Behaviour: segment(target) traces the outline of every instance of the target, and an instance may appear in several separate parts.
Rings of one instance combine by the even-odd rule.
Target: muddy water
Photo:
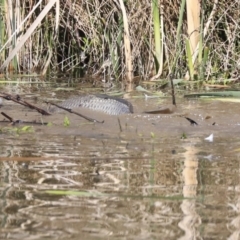
[[[105,123],[91,123],[77,116],[67,113],[61,113],[48,117],[41,117],[39,114],[12,103],[8,102],[0,109],[16,119],[51,122],[50,126],[31,125],[31,130],[21,130],[23,125],[11,127],[1,122],[0,147],[0,175],[1,183],[0,216],[1,222],[0,239],[147,239],[239,239],[240,195],[239,169],[240,163],[240,130],[239,107],[237,103],[224,103],[215,101],[207,102],[196,100],[177,99],[179,104],[174,114],[158,115],[141,114],[145,110],[152,110],[169,103],[171,99],[159,100],[130,99],[136,111],[133,115],[111,116],[89,111],[83,111],[87,115]],[[198,122],[198,126],[193,126],[182,116],[186,116]],[[63,127],[64,117],[68,116],[70,123],[68,127]],[[212,143],[203,139],[211,134],[214,136]],[[33,98],[26,94],[28,101]]]

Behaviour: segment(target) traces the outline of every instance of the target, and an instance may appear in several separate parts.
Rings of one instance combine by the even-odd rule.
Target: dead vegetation
[[[1,5],[0,18],[0,47],[0,63],[2,71],[14,71],[18,73],[35,72],[42,74],[46,74],[50,72],[61,72],[67,75],[79,76],[97,74],[105,72],[107,76],[118,79],[125,78],[127,71],[125,45],[126,41],[124,37],[125,29],[123,13],[120,0],[101,0],[81,1],[77,0],[31,1],[14,1],[10,0]],[[199,32],[203,39],[201,57],[205,57],[203,78],[235,78],[239,76],[240,68],[240,2],[236,0],[230,2],[216,1],[202,1],[201,18],[201,28]],[[139,76],[143,79],[148,79],[155,74],[156,70],[152,8],[152,0],[129,0],[124,2],[127,20],[131,50],[129,57],[131,58],[133,76]],[[179,45],[176,44],[177,27],[179,22],[180,7],[182,2],[178,0],[163,0],[159,6],[160,11],[163,47],[163,68],[160,78],[164,78],[171,72],[174,62],[176,62],[175,75],[180,78],[184,77],[188,69],[186,49],[186,39],[190,39],[187,33],[186,9],[184,12]],[[32,23],[45,11],[44,19],[38,21],[35,29]],[[200,64],[198,59],[193,66],[197,72]],[[52,7],[46,10],[46,6],[52,2]],[[20,43],[22,44],[13,55],[13,52]],[[29,37],[25,35],[32,27]],[[34,10],[26,20],[26,18],[32,9]],[[6,63],[7,58],[11,60]]]

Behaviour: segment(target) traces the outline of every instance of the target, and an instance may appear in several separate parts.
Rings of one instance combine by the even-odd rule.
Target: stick
[[[57,104],[46,101],[43,101],[47,104],[50,104],[66,111],[70,113],[72,113],[77,115],[91,122],[104,123],[104,121],[99,121],[95,119],[88,117],[77,112],[72,110],[73,109],[69,109],[61,106]]]
[[[36,110],[43,115],[47,115],[47,116],[51,115],[51,114],[43,109],[40,108],[34,105],[27,102],[28,101],[21,100],[20,96],[18,95],[16,95],[16,97],[6,93],[1,93],[0,91],[0,97],[1,97],[7,100],[11,100],[12,101],[22,105],[31,109],[35,109]],[[95,119],[90,118],[79,113],[66,108],[60,106],[56,104],[45,101],[44,101],[45,103],[54,105],[55,106],[69,112],[77,115],[87,120],[93,122],[102,123],[105,121],[99,121]]]
[[[2,115],[7,118],[10,122],[14,122],[13,118],[12,118],[3,112],[1,112]]]
[[[5,113],[3,112],[0,113],[10,121],[12,125],[18,124],[22,123],[20,124],[29,124],[42,125],[46,125],[49,124],[45,122],[43,123],[41,122],[31,121],[15,120],[11,117]],[[4,123],[9,121],[3,120],[1,121],[0,122],[0,123]]]
[[[10,123],[13,125],[18,124],[25,124],[40,125],[48,125],[48,123],[46,122],[41,123],[43,122],[28,121],[16,120]],[[0,123],[6,123],[10,121],[5,120],[1,120]]]
[[[118,121],[120,132],[122,132],[122,128],[121,123],[119,118],[118,117]]]
[[[0,97],[1,97],[7,100],[10,100],[17,103],[22,105],[31,109],[35,109],[36,110],[43,115],[51,115],[51,114],[43,109],[40,108],[34,105],[22,100],[21,99],[19,95],[16,95],[16,97],[9,94],[4,93],[0,93]]]
[[[187,119],[190,123],[192,125],[198,125],[198,123],[192,119],[191,119],[187,117],[184,118]]]

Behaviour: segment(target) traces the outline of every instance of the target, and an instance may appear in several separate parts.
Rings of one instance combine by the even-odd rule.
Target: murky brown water
[[[86,111],[84,113],[99,120],[104,120],[104,124],[90,123],[76,116],[64,113],[42,118],[43,122],[52,122],[51,126],[31,125],[34,132],[18,131],[22,126],[6,128],[6,123],[1,123],[0,146],[0,187],[1,191],[0,208],[0,239],[199,239],[238,239],[240,231],[240,128],[239,107],[237,103],[208,102],[193,100],[179,99],[178,111],[169,115],[150,115],[140,113],[146,110],[155,109],[160,105],[169,103],[171,99],[159,100],[130,99],[135,108],[135,114],[117,117]],[[12,103],[8,102],[0,109],[16,119],[32,120],[41,118],[39,114]],[[32,95],[25,93],[27,100],[44,95],[50,97],[52,93],[39,90]],[[193,126],[180,114],[184,114],[198,122],[199,126]],[[70,118],[70,127],[64,127],[63,123],[66,115]],[[212,132],[214,136],[213,142],[204,141]]]

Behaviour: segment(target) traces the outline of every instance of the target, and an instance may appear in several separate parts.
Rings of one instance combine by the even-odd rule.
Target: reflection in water
[[[201,223],[201,219],[197,212],[196,207],[197,188],[198,186],[197,173],[199,165],[198,159],[196,155],[198,150],[194,145],[186,146],[186,151],[184,154],[184,159],[183,180],[183,198],[190,198],[182,200],[181,208],[184,214],[183,219],[179,222],[179,227],[185,231],[185,235],[179,238],[180,240],[189,239],[197,239],[200,235],[199,231],[198,229]]]
[[[175,164],[172,160],[171,149],[159,148],[160,142],[148,138],[143,142],[128,144],[121,140],[103,139],[104,143],[88,138],[75,139],[70,136],[63,139],[53,136],[37,143],[42,145],[31,145],[32,150],[30,160],[32,156],[45,155],[55,158],[59,156],[58,160],[30,161],[27,169],[20,162],[2,161],[2,167],[4,175],[0,176],[3,181],[2,190],[5,194],[2,197],[3,216],[1,235],[3,239],[8,236],[14,238],[17,231],[20,237],[31,239],[35,238],[40,239],[45,237],[56,238],[81,238],[114,236],[146,239],[161,234],[168,235],[161,226],[170,227],[175,222],[167,216],[172,216],[172,208],[157,196],[163,196],[169,191],[163,186],[167,183],[171,189],[177,176],[170,173]],[[68,190],[89,194],[84,196],[66,195],[48,195],[45,190]],[[14,151],[24,155],[28,140],[22,137],[14,142]],[[135,151],[138,144],[142,146],[143,152]],[[2,144],[3,148],[7,147],[7,143]],[[66,147],[59,142],[67,143]],[[50,146],[49,142],[54,143]],[[99,173],[95,172],[97,168]],[[155,233],[151,233],[154,229]]]
[[[137,114],[131,118],[127,116],[121,118],[122,131],[120,133],[117,119],[106,119],[105,124],[100,125],[83,123],[77,119],[71,119],[71,124],[76,120],[75,125],[65,129],[62,125],[63,114],[52,120],[60,121],[51,127],[34,127],[35,134],[28,134],[1,133],[0,138],[0,197],[0,239],[106,239],[110,238],[125,239],[232,239],[237,239],[240,231],[239,226],[239,152],[234,150],[239,148],[239,130],[231,125],[231,131],[229,135],[229,125],[225,128],[218,119],[218,125],[213,126],[202,120],[202,115],[194,115],[199,126],[190,126],[186,120],[177,116],[150,116]],[[215,138],[213,143],[209,143],[203,140],[210,132],[214,133]],[[183,132],[187,135],[187,139],[181,140]]]
[[[240,186],[238,182],[238,185],[235,186],[233,190],[235,192],[236,196],[235,195],[236,201],[234,198],[234,203],[231,202],[229,203],[228,204],[230,208],[234,213],[236,215],[228,225],[228,229],[232,232],[228,239],[228,240],[232,240],[239,239],[240,237]],[[239,172],[239,169],[238,170]]]

